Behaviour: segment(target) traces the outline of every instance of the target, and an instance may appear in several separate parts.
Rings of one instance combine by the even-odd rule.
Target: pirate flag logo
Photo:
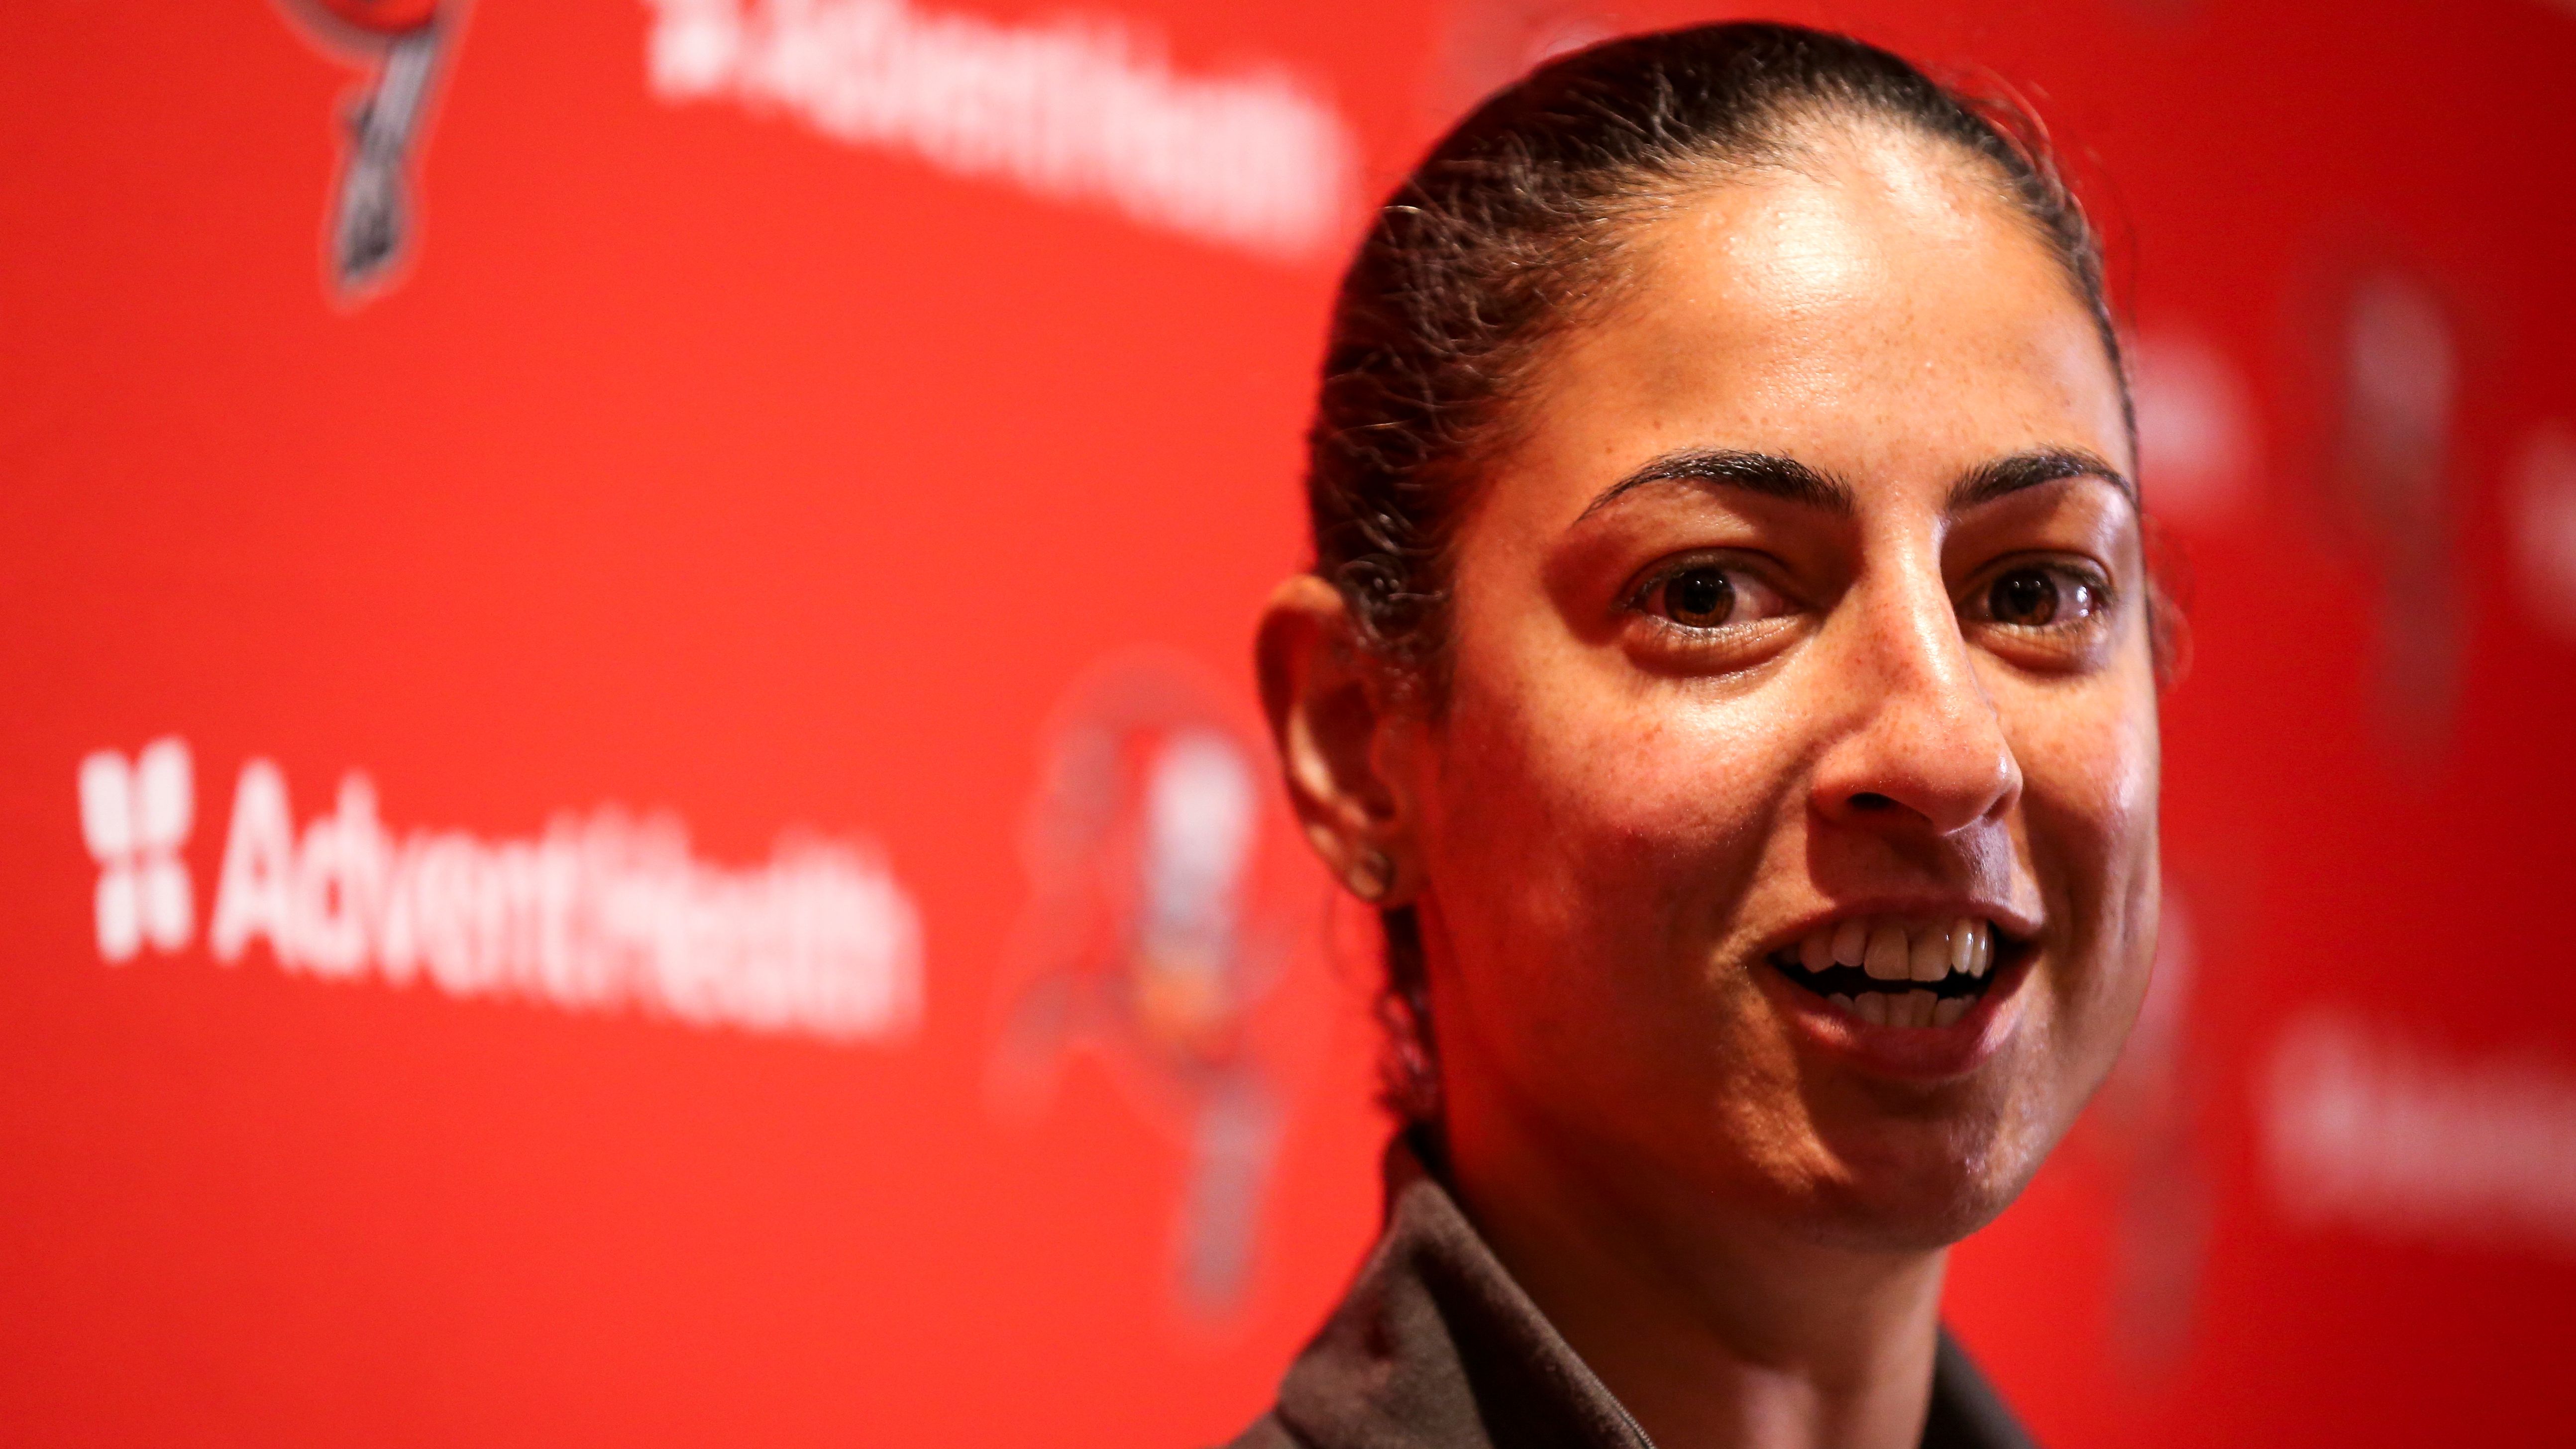
[[[2343,279],[2327,328],[2334,393],[2327,462],[2342,523],[2380,573],[2378,677],[2382,726],[2406,756],[2430,758],[2448,741],[2463,679],[2467,624],[2455,541],[2460,506],[2454,495],[2453,458],[2461,389],[2461,340],[2451,310],[2432,286],[2408,271],[2382,263],[2357,268]]]
[[[330,54],[372,69],[375,76],[348,105],[341,167],[329,210],[327,267],[334,287],[343,297],[360,298],[390,282],[393,266],[405,256],[413,227],[412,164],[423,140],[444,54],[463,23],[464,0],[281,0],[296,27]]]
[[[994,1085],[1024,1113],[1044,1100],[1058,1064],[1077,1050],[1100,1055],[1147,1118],[1163,1127],[1186,1157],[1186,1180],[1171,1236],[1179,1302],[1197,1318],[1221,1318],[1241,1306],[1253,1272],[1261,1208],[1291,1099],[1326,1028],[1330,998],[1290,963],[1303,918],[1283,894],[1296,862],[1280,855],[1269,749],[1226,691],[1181,657],[1141,652],[1108,660],[1071,692],[1046,736],[1042,779],[1022,838],[1031,889],[1017,935]]]

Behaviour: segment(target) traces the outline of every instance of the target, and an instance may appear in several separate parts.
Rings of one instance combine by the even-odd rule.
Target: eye
[[[1668,579],[1661,589],[1663,612],[1675,622],[1691,627],[1710,628],[1724,625],[1735,610],[1737,589],[1724,570],[1711,566],[1701,566],[1685,570]]]
[[[2099,582],[2069,567],[2033,564],[2017,566],[1995,577],[1985,590],[1981,609],[1987,620],[2010,627],[2037,630],[2065,629],[2079,626],[2103,611],[2108,602],[2107,589]]]
[[[1749,568],[1704,559],[1683,562],[1652,578],[1635,596],[1633,607],[1667,625],[1693,632],[1716,631],[1778,616],[1787,611],[1787,600]]]

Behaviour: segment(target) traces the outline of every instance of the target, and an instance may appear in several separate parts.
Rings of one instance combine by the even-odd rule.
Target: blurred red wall
[[[1457,107],[1556,45],[1730,12],[1676,4],[1034,5],[1007,0],[611,0],[181,5],[22,0],[0,12],[0,480],[0,891],[0,1435],[13,1443],[1170,1443],[1219,1440],[1252,1415],[1372,1234],[1375,1198],[1365,940],[1282,827],[1248,729],[1248,621],[1299,557],[1298,442],[1330,286],[1359,214]],[[2576,1240],[2576,956],[2552,903],[2570,876],[2576,645],[2575,10],[2522,0],[2417,7],[1999,0],[1955,7],[1786,5],[2036,103],[2105,222],[2138,345],[2146,488],[2195,625],[2195,666],[2168,704],[2169,929],[2155,1005],[2119,1078],[2023,1202],[1957,1254],[1951,1315],[2048,1443],[2543,1442],[2576,1424],[2556,1389]],[[350,775],[372,785],[375,833],[337,824]],[[1226,841],[1219,878],[1170,865],[1204,839]],[[262,817],[244,779],[283,780],[288,813]]]

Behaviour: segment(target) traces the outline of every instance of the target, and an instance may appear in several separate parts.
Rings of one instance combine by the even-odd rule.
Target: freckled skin
[[[1871,128],[1822,128],[1797,165],[1723,180],[1647,226],[1630,245],[1630,284],[1609,314],[1554,341],[1455,542],[1449,690],[1440,710],[1381,708],[1337,771],[1298,763],[1331,735],[1282,725],[1293,789],[1328,859],[1383,848],[1423,923],[1452,1172],[1470,1212],[1559,1327],[1663,1443],[1907,1443],[1921,1419],[1943,1246],[1986,1222],[2018,1193],[2112,1064],[2145,988],[2156,920],[2158,741],[2145,579],[2133,502],[2101,478],[2065,478],[1954,512],[1952,485],[1980,464],[2030,449],[2080,450],[2132,472],[2116,380],[2074,286],[2040,242],[1955,153]],[[1800,1035],[1767,957],[1816,920],[1892,893],[1992,899],[2034,926],[2018,1021],[1999,1048],[1962,1075],[1931,1082],[1875,1072]],[[1851,488],[1850,516],[1731,488],[1659,482],[1586,510],[1641,463],[1678,448],[1745,450],[1795,459]],[[2003,628],[1981,604],[1999,571],[2034,557],[2093,569],[2110,597],[2084,630]],[[1672,559],[1708,552],[1739,568],[1751,618],[1720,634],[1683,636],[1637,594]],[[1264,668],[1298,616],[1326,639],[1340,613],[1328,589],[1291,584],[1273,603]]]
[[[2111,1063],[2141,994],[2153,940],[2157,734],[2135,517],[2110,484],[2079,478],[1953,518],[1942,507],[1952,480],[1987,459],[2036,446],[2079,447],[2127,467],[2117,390],[2089,319],[2052,257],[1964,176],[1843,150],[1831,185],[1779,173],[1720,190],[1641,242],[1642,282],[1610,318],[1571,337],[1546,367],[1519,444],[1486,485],[1456,553],[1452,695],[1406,751],[1450,1122],[1463,1154],[1494,1113],[1592,1160],[1648,1164],[1699,1191],[1865,1240],[1938,1244],[1974,1228],[2010,1201]],[[1993,891],[2046,921],[2024,1021],[2005,1051],[1964,1080],[1930,1089],[1878,1082],[1804,1061],[1752,981],[1761,954],[1800,919],[1877,888]],[[1756,549],[1781,557],[1800,597],[1778,648],[1702,666],[1639,658],[1622,588],[1662,554],[1707,547]],[[1955,592],[1995,556],[2034,548],[2088,554],[2123,587],[2114,637],[2079,669],[2033,669],[1986,646],[1959,620]],[[1575,527],[1588,502],[1637,463],[1677,446],[1735,448],[1791,456],[1856,488],[1856,518],[1679,487],[1629,497]],[[1854,792],[1885,794],[1898,810],[1855,814]]]

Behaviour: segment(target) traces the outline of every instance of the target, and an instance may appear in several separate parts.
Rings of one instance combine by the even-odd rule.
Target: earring
[[[1345,882],[1353,893],[1366,902],[1375,903],[1384,899],[1392,889],[1396,874],[1394,862],[1384,851],[1371,847],[1362,850]]]

